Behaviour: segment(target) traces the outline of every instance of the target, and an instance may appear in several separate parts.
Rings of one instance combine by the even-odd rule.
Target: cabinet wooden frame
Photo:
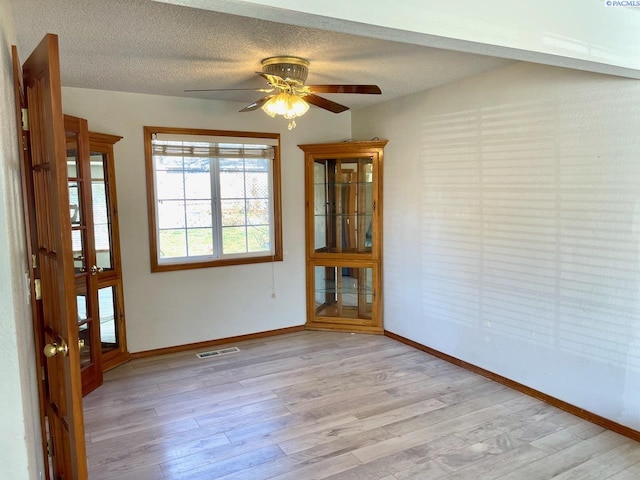
[[[307,328],[352,331],[383,334],[382,317],[382,255],[383,249],[382,236],[382,182],[383,152],[387,140],[298,145],[305,152],[305,238],[307,298]],[[354,217],[359,235],[354,248],[342,248],[342,238],[349,235],[341,230],[342,221],[328,222],[326,229],[327,247],[316,248],[315,164],[335,161],[337,165],[332,165],[338,172],[341,167],[337,164],[361,161],[371,165],[371,212],[361,213],[365,199],[361,193],[357,195]],[[335,300],[330,309],[318,299],[316,272],[318,266],[348,272],[336,274],[334,289]],[[343,184],[341,179],[327,178],[334,174],[328,173],[324,180],[327,185],[326,204],[340,213],[325,213],[323,216],[350,217],[351,213],[344,213],[341,204],[341,193],[330,192]],[[350,295],[358,300],[356,306],[358,312],[342,310],[340,303],[341,288],[339,284],[341,278],[347,278],[358,286],[358,290]],[[371,269],[370,285],[360,285],[359,269]],[[369,220],[370,215],[370,231],[371,245],[365,248],[363,233]],[[363,301],[365,305],[369,294],[372,299],[370,311],[364,312]],[[362,178],[356,178],[354,183],[364,183]],[[361,172],[359,166],[355,172]],[[334,246],[329,240],[334,239]],[[331,314],[323,314],[330,310]]]

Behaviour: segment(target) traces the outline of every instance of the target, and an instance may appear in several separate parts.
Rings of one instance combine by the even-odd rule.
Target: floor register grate
[[[198,353],[197,352],[196,356],[201,359],[219,356],[231,354],[240,352],[240,349],[236,347],[230,347],[222,349]]]

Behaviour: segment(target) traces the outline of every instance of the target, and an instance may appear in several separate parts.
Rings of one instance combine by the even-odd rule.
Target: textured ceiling
[[[256,92],[184,93],[183,89],[217,88],[262,88],[266,83],[253,72],[260,70],[260,59],[276,55],[296,55],[310,60],[308,84],[339,83],[378,84],[384,92],[382,96],[337,94],[324,96],[354,109],[430,88],[507,64],[512,61],[492,57],[456,52],[289,25],[209,11],[143,0],[12,0],[22,61],[47,32],[59,35],[62,81],[65,86],[166,95],[205,98],[250,103],[262,95]]]

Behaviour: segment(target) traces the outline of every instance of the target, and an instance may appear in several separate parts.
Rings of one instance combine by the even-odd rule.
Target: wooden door
[[[98,305],[98,290],[96,278],[98,271],[94,241],[94,228],[89,134],[87,121],[81,118],[65,115],[64,120],[66,143],[66,170],[68,177],[68,183],[71,223],[71,233],[75,282],[75,291],[77,310],[77,322],[83,395],[86,395],[102,384],[103,376]]]
[[[23,108],[26,112],[26,107],[22,74],[22,69],[16,46],[12,46],[12,51],[16,120],[19,147],[18,151],[20,164],[23,207],[25,214],[25,232],[27,240],[27,255],[30,260],[30,296],[32,303],[32,322],[34,326],[34,343],[36,354],[36,372],[44,372],[44,355],[38,353],[43,351],[44,343],[44,335],[42,329],[42,317],[41,302],[36,300],[35,278],[40,278],[35,255],[33,252],[37,250],[35,239],[35,219],[33,203],[33,180],[30,174],[31,170],[30,164],[28,132],[20,128],[23,124]],[[38,386],[39,400],[39,412],[41,431],[46,432],[45,394],[44,378],[40,378]],[[46,435],[42,434],[42,451],[47,453],[47,440]],[[49,467],[49,462],[45,462],[45,478],[50,480]]]
[[[33,228],[31,232],[34,248],[34,259],[40,278],[38,309],[41,313],[36,329],[43,333],[44,352],[49,357],[45,361],[45,381],[43,396],[46,430],[50,444],[52,475],[55,480],[87,480],[87,472],[82,403],[82,391],[78,337],[76,296],[67,172],[65,131],[62,110],[58,45],[57,36],[48,33],[22,66],[29,127],[29,159],[26,172],[33,184]]]

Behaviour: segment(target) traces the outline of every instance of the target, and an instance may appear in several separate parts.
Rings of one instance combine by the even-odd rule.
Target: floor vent
[[[236,347],[231,347],[218,350],[197,353],[196,356],[201,359],[230,354],[240,352],[240,349]]]

